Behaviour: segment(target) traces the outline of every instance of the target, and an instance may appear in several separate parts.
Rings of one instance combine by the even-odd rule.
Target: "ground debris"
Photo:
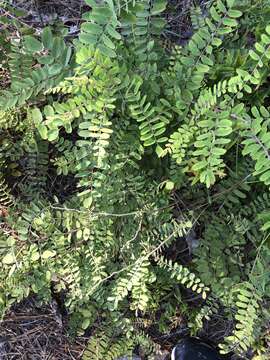
[[[46,305],[41,306],[35,299],[30,298],[15,306],[11,310],[0,323],[0,360],[42,360],[46,359],[55,360],[80,360],[85,347],[86,339],[82,338],[78,338],[73,343],[67,335],[67,319],[63,320],[59,310],[55,302],[53,301]]]
[[[14,9],[21,10],[26,14],[22,14],[18,19],[22,21],[23,23],[32,27],[36,29],[41,29],[46,26],[61,23],[69,30],[69,34],[72,35],[78,33],[81,20],[83,12],[89,9],[84,0],[61,0],[57,1],[51,0],[10,0],[10,4]]]

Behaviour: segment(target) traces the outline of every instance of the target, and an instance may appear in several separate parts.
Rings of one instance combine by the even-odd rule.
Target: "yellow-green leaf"
[[[45,250],[42,254],[42,258],[44,259],[48,259],[54,257],[56,255],[56,251],[52,250]]]
[[[16,259],[13,253],[9,253],[7,254],[3,257],[2,262],[3,264],[10,265],[16,262]]]

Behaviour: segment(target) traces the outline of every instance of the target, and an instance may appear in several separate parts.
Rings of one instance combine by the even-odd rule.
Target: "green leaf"
[[[222,44],[222,40],[218,38],[214,37],[212,40],[212,45],[218,47]]]
[[[103,30],[101,26],[97,24],[88,22],[82,24],[81,29],[86,32],[95,36],[97,36],[101,34]]]
[[[214,147],[213,149],[212,147],[211,153],[217,156],[220,156],[225,154],[226,152],[226,150],[222,148],[220,148]]]
[[[227,10],[223,2],[223,0],[218,0],[216,1],[217,7],[218,9],[225,14],[226,14]],[[235,1],[233,0],[227,0],[227,3],[231,2],[232,3]],[[233,6],[228,4],[229,8],[230,7]]]
[[[260,56],[253,50],[250,50],[249,53],[250,57],[254,60],[256,61],[260,60]]]
[[[199,55],[199,51],[195,42],[191,39],[188,44],[188,47],[191,53],[196,56],[198,53]]]
[[[89,208],[91,207],[93,200],[94,199],[90,196],[88,197],[85,199],[84,198],[83,205],[84,207],[88,209]]]
[[[252,292],[248,291],[245,289],[240,289],[241,296],[242,295],[243,295],[248,298],[252,298],[253,296]]]
[[[207,297],[207,292],[203,291],[202,294],[202,298],[205,300]]]
[[[115,45],[111,40],[109,37],[104,34],[103,33],[102,39],[105,46],[111,49],[115,49]]]
[[[25,48],[29,51],[35,53],[33,52],[38,52],[42,51],[43,47],[42,43],[32,36],[28,35],[27,34],[24,38]]]
[[[232,131],[232,129],[230,128],[218,128],[215,133],[217,136],[221,136],[221,137],[229,135]]]
[[[43,44],[45,48],[50,49],[52,48],[53,42],[53,37],[52,32],[50,27],[45,27],[42,32],[41,39]]]
[[[31,256],[31,261],[35,262],[39,260],[40,258],[40,256],[38,252],[34,252]]]
[[[46,126],[42,124],[39,124],[37,127],[38,130],[40,134],[41,138],[45,140],[48,139],[48,130]]]
[[[92,8],[94,8],[96,5],[96,0],[85,0],[85,3],[91,7]]]
[[[267,45],[270,43],[270,36],[269,38],[266,34],[262,34],[261,37],[262,42]]]
[[[209,187],[215,183],[215,176],[212,170],[210,169],[208,170],[207,170],[205,178],[205,181],[207,188],[211,188]]]
[[[86,318],[84,318],[83,323],[82,321],[81,328],[84,330],[86,330],[89,326],[91,322],[90,319]]]
[[[214,6],[212,6],[209,11],[211,15],[212,18],[217,22],[219,22],[221,19],[220,15],[218,14]]]
[[[231,27],[222,27],[224,28],[219,28],[217,31],[218,34],[222,36],[229,34],[233,31]]]
[[[175,185],[173,182],[168,180],[167,182],[166,180],[166,185],[165,186],[166,190],[170,191],[174,189],[174,185]]]
[[[16,262],[16,259],[13,253],[9,253],[7,254],[3,257],[2,262],[3,264],[10,265]]]
[[[162,157],[164,153],[164,150],[160,147],[162,146],[157,145],[156,150],[156,155],[157,153],[158,157]]]
[[[80,130],[78,131],[78,135],[81,137],[87,138],[91,137],[91,135],[89,131],[89,129],[85,130]]]
[[[206,167],[207,167],[208,164],[206,160],[201,160],[203,161],[200,161],[193,165],[192,169],[195,171],[201,170],[202,169]]]
[[[50,76],[54,76],[60,73],[62,69],[63,68],[61,64],[57,63],[53,64],[52,66],[48,67],[48,71]]]
[[[250,299],[250,294],[247,296],[242,293],[242,290],[241,293],[238,294],[237,297],[241,302],[244,302],[249,303]]]
[[[63,39],[59,36],[57,38],[56,36],[53,40],[52,46],[51,53],[54,58],[58,58],[61,55],[65,48],[65,44]]]
[[[57,139],[59,134],[59,130],[57,129],[49,129],[47,135],[47,137],[49,141],[53,141]]]
[[[116,31],[112,26],[108,26],[107,29],[108,34],[113,38],[117,40],[120,40],[121,38],[121,34]]]
[[[238,302],[238,301],[235,303],[237,307],[246,309],[248,305],[248,304],[244,302],[245,303],[241,302]]]
[[[265,30],[268,34],[269,36],[270,34],[270,25],[267,25],[265,29]]]
[[[144,146],[147,146],[145,147],[153,145],[155,143],[155,139],[150,139],[144,142]]]
[[[198,72],[205,73],[209,72],[210,69],[208,65],[200,64],[198,64],[197,67],[196,66]]]
[[[235,3],[235,0],[227,0],[227,4],[229,8],[233,7]]]
[[[48,55],[44,56],[40,56],[42,57],[38,58],[38,62],[41,64],[46,65],[52,64],[54,62],[54,58],[52,56]]]
[[[232,127],[232,121],[230,120],[223,119],[225,120],[221,120],[218,125],[220,126],[218,127],[228,127],[228,128]]]
[[[112,58],[116,57],[116,52],[108,47],[105,46],[101,44],[100,43],[97,47],[100,51],[103,54],[109,57],[113,57]]]
[[[234,27],[238,26],[238,22],[234,19],[226,18],[223,20],[223,23],[225,26]]]
[[[41,255],[44,260],[45,258],[45,260],[56,256],[56,251],[52,250],[46,250],[41,254],[43,255]]]
[[[229,16],[233,18],[237,18],[241,17],[243,13],[241,11],[233,9],[229,9],[228,14]]]
[[[91,34],[87,33],[81,33],[80,36],[80,41],[85,44],[91,45],[95,45],[96,44],[98,39],[96,35]]]
[[[157,15],[161,13],[165,10],[167,5],[167,1],[165,0],[155,0],[153,3],[153,5],[151,11],[151,15]]]
[[[50,105],[46,105],[44,108],[44,115],[47,117],[54,116],[55,112],[54,114],[54,110],[52,106]]]
[[[208,57],[207,57],[204,55],[201,56],[202,63],[209,66],[213,66],[214,65],[213,60]]]
[[[35,124],[38,124],[42,122],[43,118],[41,111],[40,112],[39,108],[34,108],[32,111],[32,118]]]

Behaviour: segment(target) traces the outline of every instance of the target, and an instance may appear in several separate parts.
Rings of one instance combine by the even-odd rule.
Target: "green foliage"
[[[138,331],[129,338],[121,337],[114,341],[115,334],[109,333],[104,330],[96,333],[90,340],[85,351],[83,356],[83,360],[93,359],[98,360],[108,359],[109,360],[114,360],[118,358],[125,357],[132,359],[132,352],[135,347],[139,346],[141,351],[143,351],[145,355],[151,355],[155,351],[159,350],[159,346],[152,341],[144,332]]]
[[[0,181],[0,204],[3,206],[8,207],[12,205],[13,203],[13,199],[8,186],[5,181],[5,180],[2,175]]]
[[[199,293],[197,294],[201,294],[203,299],[206,299],[207,295],[208,291],[209,293],[210,288],[209,288],[203,284],[199,278],[197,278],[195,274],[190,272],[188,268],[184,267],[183,266],[176,263],[172,264],[172,261],[167,262],[167,261],[161,258],[159,261],[159,265],[163,268],[168,269],[171,275],[171,278],[174,278],[189,289],[189,288],[193,291]]]
[[[259,176],[260,181],[262,181],[265,185],[269,185],[270,183],[269,158],[270,134],[268,130],[268,125],[269,113],[267,109],[262,106],[259,110],[255,107],[252,107],[251,111],[254,118],[250,123],[246,135],[247,139],[243,141],[244,146],[243,153],[245,155],[249,154],[255,163],[255,171],[253,172],[254,176]]]
[[[241,353],[247,351],[253,342],[255,332],[258,320],[258,311],[259,305],[258,303],[260,299],[257,294],[255,289],[249,284],[245,286],[240,287],[236,296],[237,315],[236,313],[235,318],[237,321],[233,334],[225,339],[225,344],[220,345],[222,353],[226,353],[231,350],[236,350]],[[225,348],[227,344],[228,348]]]
[[[118,340],[115,342],[112,341],[112,334],[109,336],[101,332],[92,337],[88,343],[87,347],[84,353],[83,358],[85,360],[91,359],[100,360],[104,359],[113,360],[118,358],[122,356],[131,356],[134,345],[131,340],[125,339]]]
[[[220,213],[220,216],[216,216],[212,221],[210,220],[205,227],[202,244],[194,251],[198,258],[195,259],[196,268],[204,282],[208,285],[210,285],[213,290],[225,304],[230,301],[228,294],[233,284],[241,282],[241,270],[244,266],[244,248],[246,245],[246,240],[239,228],[235,229],[235,223],[230,219],[224,219],[224,215]]]
[[[87,0],[86,3],[91,6],[91,11],[85,14],[84,15],[84,20],[87,20],[81,25],[80,41],[84,44],[89,45],[89,47],[95,51],[97,48],[102,53],[107,56],[112,57],[116,57],[115,47],[114,40],[121,40],[121,34],[117,31],[117,27],[122,24],[117,19],[116,9],[112,1],[105,1]]]
[[[139,123],[140,137],[142,143],[145,148],[154,144],[158,145],[166,141],[167,137],[162,136],[166,130],[166,125],[170,123],[171,116],[168,110],[165,109],[161,98],[161,102],[155,106],[152,105],[151,102],[147,102],[147,96],[142,94],[139,90],[143,82],[141,78],[135,78],[128,89],[127,100],[129,104],[129,108],[132,119],[133,117]],[[160,148],[159,145],[156,149],[157,153]]]
[[[266,332],[270,291],[269,271],[270,185],[269,80],[269,59],[270,29],[268,23],[269,1],[246,2],[246,6],[232,0],[214,1],[203,12],[191,11],[194,33],[186,45],[166,52],[160,40],[165,23],[162,14],[166,7],[166,0],[86,0],[91,9],[84,14],[79,36],[71,42],[64,32],[56,35],[49,26],[38,33],[14,20],[0,18],[0,26],[5,23],[5,29],[0,35],[0,71],[2,76],[0,84],[0,206],[0,309],[1,317],[15,303],[34,293],[41,301],[48,301],[54,292],[64,294],[65,306],[70,316],[70,331],[74,334],[90,329],[92,334],[83,359],[113,359],[131,353],[140,344],[146,356],[151,356],[158,346],[147,334],[148,327],[158,327],[164,333],[171,331],[185,318],[192,334],[198,333],[210,319],[221,311],[225,320],[236,326],[219,347],[224,353],[233,350],[242,357],[251,348],[258,357],[266,354]],[[198,302],[191,306],[182,294],[187,294]],[[261,3],[265,3],[266,14],[264,19]],[[263,18],[263,27],[257,19],[256,15]]]
[[[11,37],[11,48],[5,59],[7,61],[11,84],[9,89],[2,89],[0,96],[0,100],[1,108],[4,110],[23,105],[33,97],[39,97],[42,93],[56,84],[69,74],[69,64],[71,60],[72,51],[70,46],[68,46],[60,36],[53,36],[52,32],[50,28],[44,28],[39,41],[34,35],[23,35],[21,34],[17,37]]]

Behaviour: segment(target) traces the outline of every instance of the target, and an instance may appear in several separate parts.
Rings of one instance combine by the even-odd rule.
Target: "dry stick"
[[[154,254],[159,250],[170,240],[176,235],[178,234],[178,229],[174,231],[171,234],[155,248],[147,254],[141,258],[136,261],[135,263],[131,264],[126,267],[112,273],[103,279],[98,282],[91,290],[92,294],[94,292],[96,288],[100,286],[101,284],[110,279],[114,276],[119,274],[127,270],[131,267],[138,266],[136,265],[141,265],[144,261],[149,259],[150,256]],[[207,208],[203,209],[196,219],[195,218],[194,223],[193,225],[197,222],[201,215],[205,212]],[[187,235],[189,234],[190,230],[188,230]]]
[[[124,244],[125,245],[121,248],[121,252],[131,243],[136,240],[137,236],[138,236],[140,231],[141,231],[142,221],[143,219],[141,218],[137,229],[134,236]]]
[[[5,10],[4,14],[2,15],[5,16],[9,16],[9,17],[22,23],[23,25],[29,27],[27,28],[32,28],[31,26],[19,18],[11,14],[9,11]]]
[[[10,319],[5,319],[0,321],[0,325],[1,323],[10,322],[19,321],[32,319],[36,319],[49,318],[54,317],[54,315],[50,314],[46,315],[25,315],[19,316],[21,315],[14,316],[10,316]]]
[[[51,205],[48,206],[51,208],[57,210],[64,211],[68,211],[87,214],[88,212],[90,215],[99,216],[103,216],[108,217],[106,216],[119,217],[132,216],[144,213],[151,213],[161,211],[177,205],[182,200],[178,201],[179,200],[175,201],[169,205],[155,209],[154,211],[153,209],[147,210],[140,209],[127,213],[116,213],[98,212],[94,212],[90,210],[79,210],[74,208],[70,208]],[[252,174],[249,174],[242,179],[238,181],[229,188],[221,191],[220,192],[213,195],[211,197],[215,199],[229,192],[230,192],[240,184],[248,179]],[[209,203],[205,203],[196,205],[193,206],[195,207],[186,207],[187,212],[188,211],[193,210],[197,210],[205,206],[209,206]]]

